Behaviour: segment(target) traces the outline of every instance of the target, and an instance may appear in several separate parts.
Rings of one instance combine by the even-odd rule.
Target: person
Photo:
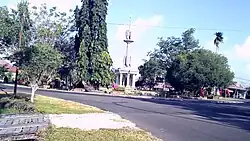
[[[7,76],[5,76],[4,79],[4,83],[8,83],[9,81]]]

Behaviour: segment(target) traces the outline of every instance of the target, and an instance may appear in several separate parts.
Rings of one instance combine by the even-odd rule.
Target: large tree
[[[227,58],[223,56],[204,49],[198,49],[186,54],[180,54],[173,62],[170,68],[168,69],[167,76],[169,83],[178,90],[182,91],[187,90],[193,92],[197,91],[199,88],[203,87],[212,86],[225,87],[232,83],[234,77],[234,73],[230,71],[230,68],[228,64]]]
[[[169,37],[166,39],[160,38],[158,44],[157,43],[158,47],[153,52],[149,53],[150,56],[159,60],[162,68],[163,69],[165,70],[171,66],[173,60],[180,54],[184,54],[189,52],[195,49],[200,48],[199,42],[194,36],[195,29],[191,28],[182,33],[181,37]]]
[[[106,85],[111,84],[113,80],[111,68],[112,64],[112,60],[109,54],[108,50],[107,31],[107,27],[106,18],[108,7],[108,0],[83,0],[81,8],[76,7],[75,13],[77,32],[75,44],[75,47],[78,52],[78,62],[88,65],[86,67],[87,78],[85,80],[91,84],[97,84]],[[79,57],[79,56],[83,56],[81,50],[85,51],[86,56],[87,59],[81,60],[85,57]],[[85,71],[81,71],[82,73],[81,75],[85,76]],[[81,45],[84,49],[79,50]],[[81,77],[79,78],[85,78]]]
[[[145,80],[149,81],[149,79],[151,83],[153,86],[153,84],[156,74],[161,74],[165,78],[166,73],[178,55],[183,54],[189,53],[195,49],[200,48],[199,41],[193,37],[195,36],[193,35],[195,31],[196,30],[192,28],[187,30],[182,33],[181,37],[169,37],[166,39],[160,38],[158,43],[158,47],[154,51],[149,53],[149,55],[151,59],[147,61],[141,66],[139,68],[141,76]]]

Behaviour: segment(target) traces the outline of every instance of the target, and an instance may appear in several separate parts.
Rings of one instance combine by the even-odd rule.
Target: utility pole
[[[21,48],[22,40],[23,26],[23,15],[19,18],[21,19],[20,24],[19,40],[19,48],[17,50],[19,51]],[[17,60],[16,65],[16,70],[15,79],[14,92],[14,96],[18,95],[17,94],[17,83],[19,68],[18,69],[19,65],[19,60]]]

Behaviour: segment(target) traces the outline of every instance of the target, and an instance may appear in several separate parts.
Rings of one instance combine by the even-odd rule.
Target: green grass
[[[159,141],[159,139],[157,139],[152,136],[148,133],[144,131],[140,130],[122,129],[104,129],[100,130],[84,131],[79,129],[61,128],[52,128],[52,127],[48,129],[40,140],[43,141],[91,141]]]
[[[19,110],[18,109],[12,108],[6,108],[4,109],[0,109],[0,114],[18,114],[24,112]]]
[[[103,111],[97,108],[90,106],[74,102],[68,101],[61,99],[53,98],[44,96],[36,95],[35,102],[35,106],[38,112],[42,113],[51,114],[78,114],[95,113],[101,113],[105,111]]]

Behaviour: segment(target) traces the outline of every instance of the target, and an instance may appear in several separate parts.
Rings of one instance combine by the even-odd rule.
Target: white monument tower
[[[125,37],[126,37],[124,41],[126,44],[126,52],[124,58],[123,68],[119,68],[115,70],[116,78],[116,84],[117,84],[122,87],[133,88],[131,89],[135,88],[135,76],[137,75],[138,71],[136,70],[132,70],[131,67],[131,56],[128,55],[129,44],[133,43],[134,42],[131,37],[131,32],[130,28],[131,24],[130,22],[129,24],[129,28],[125,33]],[[130,17],[130,21],[131,23],[131,18]]]

